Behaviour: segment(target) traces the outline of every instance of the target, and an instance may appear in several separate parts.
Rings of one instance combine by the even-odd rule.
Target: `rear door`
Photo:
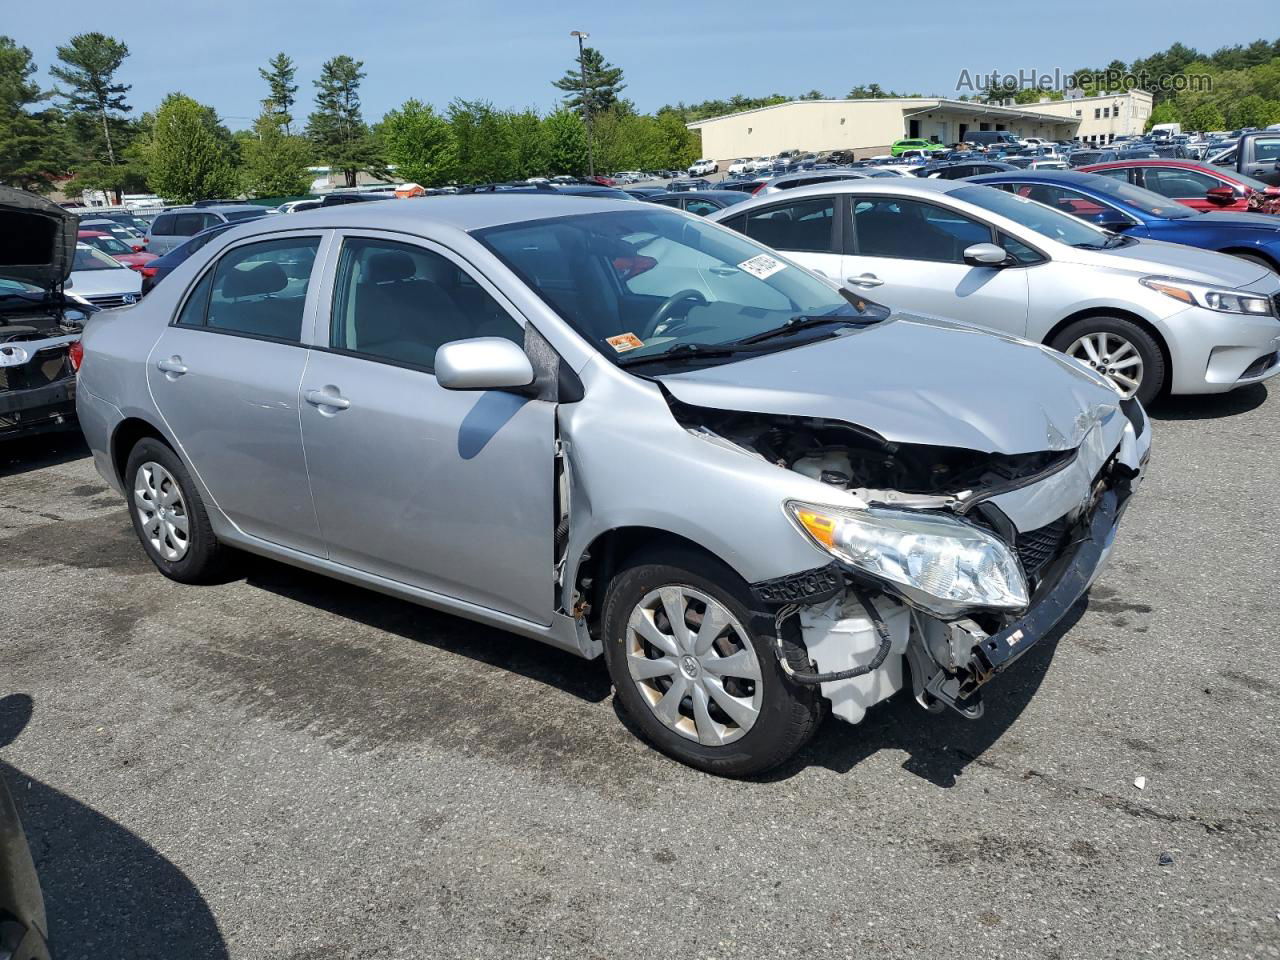
[[[729,226],[764,245],[783,252],[790,258],[818,273],[840,282],[842,262],[840,224],[836,212],[839,205],[836,195],[781,199],[777,202],[756,208],[723,222]]]
[[[244,532],[267,541],[318,555],[324,552],[309,491],[299,421],[299,386],[308,361],[307,339],[317,303],[313,274],[326,238],[321,231],[249,239],[226,249],[189,290],[178,315],[152,348],[147,367],[148,383],[154,400],[188,464],[199,477],[220,509]]]
[[[554,509],[555,403],[503,391],[453,391],[441,387],[434,376],[435,351],[447,342],[475,337],[501,337],[524,345],[524,320],[499,293],[450,251],[427,241],[372,232],[344,232],[330,259],[337,261],[325,289],[312,357],[302,381],[302,433],[317,517],[332,561],[545,625],[554,609]]]
[[[1021,336],[1026,332],[1028,306],[1027,269],[1023,267],[998,268],[969,266],[963,262],[963,249],[977,243],[1004,242],[988,225],[941,204],[877,194],[847,196],[845,247],[841,277],[851,288],[893,308],[980,325]]]

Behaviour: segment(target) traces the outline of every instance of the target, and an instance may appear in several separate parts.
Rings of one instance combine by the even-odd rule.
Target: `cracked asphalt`
[[[245,558],[240,579],[216,587],[184,587],[161,578],[136,544],[122,502],[103,485],[74,435],[0,445],[0,568],[6,606],[0,640],[0,767],[27,819],[59,958],[704,958],[791,957],[1280,958],[1280,678],[1274,666],[1280,609],[1280,516],[1275,508],[1280,401],[1259,386],[1218,399],[1170,401],[1155,409],[1155,453],[1147,484],[1124,520],[1118,553],[1085,607],[998,683],[982,721],[928,716],[903,697],[876,708],[858,728],[831,721],[794,764],[752,783],[718,780],[672,763],[639,742],[618,722],[604,668],[528,641],[262,560]]]

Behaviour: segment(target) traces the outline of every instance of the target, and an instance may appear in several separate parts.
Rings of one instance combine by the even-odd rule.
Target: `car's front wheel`
[[[188,470],[173,450],[155,438],[144,438],[135,445],[127,461],[125,473],[131,518],[135,532],[151,560],[165,576],[183,583],[206,583],[218,579],[224,569],[227,551],[214,534],[201,498]]]
[[[1082,319],[1064,328],[1048,345],[1079,360],[1112,382],[1124,397],[1136,397],[1145,407],[1156,398],[1164,386],[1167,374],[1165,360],[1159,346],[1148,332],[1132,321],[1121,317],[1100,316]]]
[[[690,550],[671,550],[639,556],[610,582],[603,615],[605,657],[620,705],[648,740],[669,756],[702,770],[730,777],[758,774],[787,760],[809,740],[823,718],[818,688],[795,684],[784,675],[772,649],[772,637],[754,630],[747,585],[726,566]],[[793,650],[789,660],[800,662],[799,653]]]

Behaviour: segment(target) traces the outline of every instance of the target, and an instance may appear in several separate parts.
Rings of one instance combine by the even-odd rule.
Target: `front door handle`
[[[315,389],[307,391],[304,396],[308,403],[321,408],[331,408],[337,410],[344,410],[350,407],[350,401],[342,396],[336,387],[328,386],[323,389]]]
[[[851,284],[863,287],[876,287],[881,285],[885,282],[873,274],[869,273],[865,273],[855,277],[851,277],[847,278],[847,282]]]
[[[168,379],[172,380],[188,372],[188,367],[182,363],[182,357],[175,355],[166,359],[160,360],[157,364],[158,369],[165,373]]]

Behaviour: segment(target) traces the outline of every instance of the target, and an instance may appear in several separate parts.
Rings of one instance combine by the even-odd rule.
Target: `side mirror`
[[[440,386],[453,390],[497,390],[527,387],[534,381],[532,365],[522,349],[510,340],[493,337],[483,337],[451,342],[439,347],[435,357],[435,375]]]
[[[967,247],[963,252],[963,260],[968,266],[994,268],[1004,266],[1011,260],[1005,249],[993,243],[978,243]]]
[[[1211,203],[1222,206],[1227,206],[1233,204],[1236,200],[1234,190],[1228,186],[1220,186],[1209,189],[1206,193],[1205,199]]]

